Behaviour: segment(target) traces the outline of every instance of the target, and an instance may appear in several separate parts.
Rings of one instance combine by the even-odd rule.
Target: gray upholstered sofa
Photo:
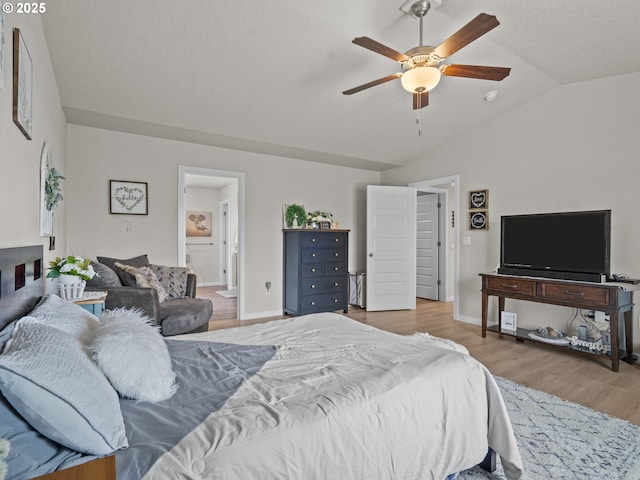
[[[108,292],[105,304],[105,309],[126,308],[137,308],[143,310],[153,322],[160,326],[162,334],[166,336],[206,331],[213,311],[213,305],[209,299],[196,298],[196,276],[183,267],[170,267],[150,264],[146,254],[128,259],[118,259],[107,257],[99,257],[91,263],[97,275],[87,282],[86,290],[99,290]],[[150,275],[152,271],[162,287],[148,285],[137,272],[145,272]]]

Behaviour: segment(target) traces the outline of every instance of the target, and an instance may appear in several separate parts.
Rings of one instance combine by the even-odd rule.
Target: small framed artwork
[[[110,193],[109,200],[110,214],[116,214],[143,215],[148,215],[148,184],[144,182],[113,180],[109,180],[109,191]]]
[[[469,210],[486,209],[489,207],[488,202],[489,191],[485,189],[486,190],[469,191]]]
[[[14,28],[13,37],[13,120],[18,127],[27,139],[31,140],[32,136],[32,60],[20,31],[18,28]]]
[[[5,44],[4,37],[4,11],[0,11],[0,90],[4,89],[4,42]]]
[[[210,237],[212,234],[212,212],[200,211],[186,211],[186,237]]]
[[[489,227],[488,222],[488,211],[470,211],[469,214],[469,230],[488,230]]]

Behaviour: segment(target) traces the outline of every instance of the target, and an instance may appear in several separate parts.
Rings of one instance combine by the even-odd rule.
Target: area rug
[[[237,297],[237,291],[235,290],[223,290],[221,291],[216,291],[217,294],[222,296],[226,298],[233,298]]]
[[[640,427],[546,393],[528,388],[512,381],[496,377],[509,412],[525,469],[522,480],[592,480],[640,480]],[[457,480],[493,480],[506,479],[498,458],[498,468],[492,475],[478,467],[459,473]]]

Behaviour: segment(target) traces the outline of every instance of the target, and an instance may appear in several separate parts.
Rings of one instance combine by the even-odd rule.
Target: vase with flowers
[[[46,278],[58,278],[61,297],[68,300],[76,300],[83,296],[86,280],[92,279],[96,274],[88,259],[86,260],[79,256],[70,255],[66,257],[58,257],[54,260],[49,262],[49,272]]]

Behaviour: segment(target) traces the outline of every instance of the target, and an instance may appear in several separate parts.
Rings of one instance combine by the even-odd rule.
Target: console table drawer
[[[531,296],[535,295],[535,282],[527,279],[520,279],[496,277],[487,277],[487,285],[488,289],[499,292],[503,292],[506,294],[521,294]]]
[[[566,285],[550,283],[541,283],[541,289],[540,296],[546,299],[573,302],[577,301],[589,304],[607,306],[610,302],[610,290],[606,288],[585,286],[581,285]]]

